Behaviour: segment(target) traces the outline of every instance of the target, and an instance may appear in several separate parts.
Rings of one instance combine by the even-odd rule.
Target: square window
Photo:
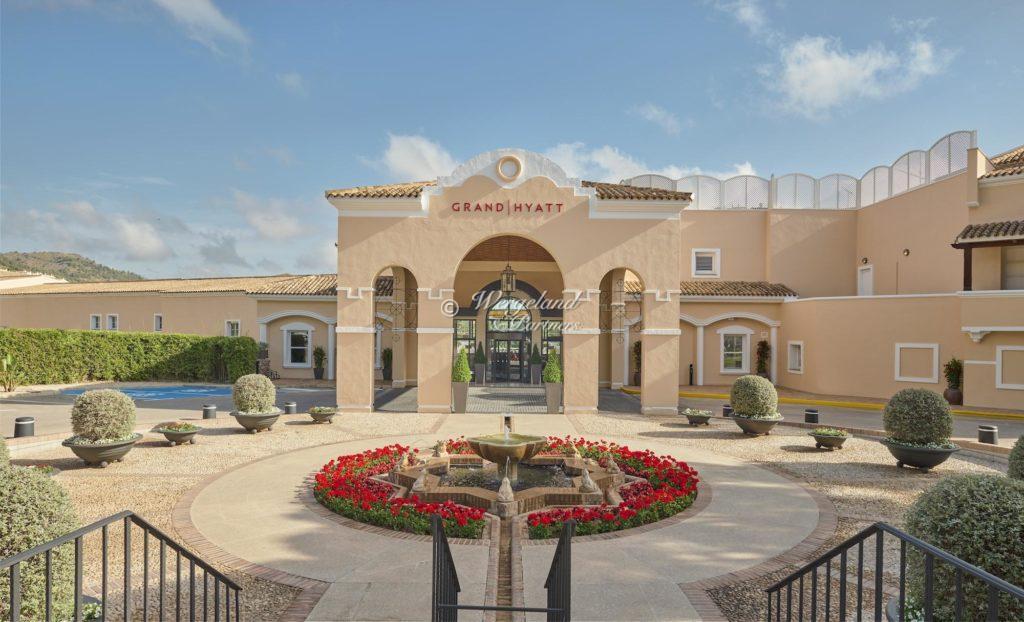
[[[803,342],[790,341],[788,345],[788,359],[787,368],[789,372],[796,373],[803,373],[804,360],[803,353]]]
[[[734,326],[719,330],[721,354],[721,362],[720,372],[724,374],[738,374],[749,373],[749,363],[750,357],[749,352],[750,336],[753,332],[741,327]]]
[[[309,349],[310,339],[309,332],[304,330],[295,330],[293,331],[287,331],[288,357],[289,364],[297,366],[309,366]]]
[[[116,314],[110,314],[106,316],[107,322],[106,326],[107,330],[118,330],[119,324],[119,316]]]
[[[240,320],[227,320],[225,323],[225,335],[229,337],[237,337],[241,335],[240,326]]]
[[[91,314],[90,317],[90,330],[101,330],[102,326],[102,316],[98,314]]]
[[[720,276],[720,249],[693,249],[692,254],[692,277],[716,277]]]

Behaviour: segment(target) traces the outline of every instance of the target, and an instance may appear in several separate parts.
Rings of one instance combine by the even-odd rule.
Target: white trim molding
[[[454,334],[454,327],[419,327],[414,330],[418,334]]]
[[[980,343],[989,333],[996,332],[1024,332],[1024,326],[996,326],[976,327],[964,326],[960,329],[967,334],[974,343]]]
[[[750,373],[750,363],[751,337],[755,331],[746,327],[739,325],[730,325],[719,329],[715,332],[719,335],[720,346],[719,351],[720,374],[727,375],[744,375]],[[727,335],[738,335],[742,336],[741,368],[737,370],[735,369],[726,369],[724,365],[724,357],[725,351],[724,344],[724,340]]]
[[[896,343],[894,350],[894,380],[900,382],[907,382],[930,383],[935,384],[939,382],[939,344],[935,343]],[[901,367],[901,354],[903,349],[928,349],[932,350],[932,374],[927,377],[902,376],[900,371]]]
[[[691,248],[691,278],[720,278],[722,272],[721,265],[721,248]],[[713,258],[713,269],[709,272],[697,272],[697,254],[711,254]]]
[[[679,319],[697,327],[708,326],[717,322],[725,320],[746,319],[756,321],[771,327],[781,327],[781,321],[771,319],[763,315],[755,313],[743,311],[722,313],[705,319],[700,319],[688,314],[682,313],[679,315]]]
[[[313,365],[312,359],[313,345],[313,334],[315,330],[313,326],[304,322],[291,322],[281,326],[283,346],[283,353],[282,366],[285,368],[311,368]],[[290,344],[289,333],[306,333],[306,363],[295,363],[291,362],[291,352],[293,349]]]
[[[602,332],[597,328],[570,328],[568,329],[563,329],[562,332],[563,335],[598,335]]]
[[[375,326],[337,326],[334,331],[338,334],[375,334]]]
[[[805,367],[805,353],[804,342],[801,340],[791,340],[787,342],[787,372],[795,374],[803,374]],[[792,350],[793,346],[797,346],[799,349],[799,358],[800,364],[799,368],[794,368],[792,364]]]
[[[1024,346],[1006,345],[1001,345],[996,347],[995,373],[996,389],[1024,390],[1024,384],[1018,383],[1009,383],[1003,382],[1002,376],[1003,368],[1003,354],[1007,351],[1024,351]]]
[[[677,328],[673,329],[667,328],[652,328],[648,329],[646,328],[641,331],[642,335],[672,336],[678,336],[682,334],[681,329]]]
[[[317,320],[325,324],[336,324],[336,318],[305,310],[286,310],[267,315],[261,318],[257,319],[257,323],[266,324],[281,318],[294,316],[299,317],[304,317]]]

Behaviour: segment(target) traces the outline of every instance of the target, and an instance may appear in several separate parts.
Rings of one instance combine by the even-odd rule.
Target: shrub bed
[[[250,337],[212,337],[197,335],[49,329],[0,329],[0,355],[11,354],[20,384],[46,384],[71,383],[89,380],[128,381],[167,380],[194,381],[232,381],[255,369],[258,346]]]
[[[324,465],[315,477],[314,496],[322,505],[339,514],[358,521],[395,530],[426,535],[430,533],[430,517],[435,514],[442,516],[446,534],[451,537],[480,538],[486,524],[483,509],[464,506],[450,501],[442,503],[422,503],[415,494],[409,498],[392,497],[394,490],[391,485],[372,478],[388,472],[411,451],[409,447],[396,444],[365,451],[358,454],[340,456]]]
[[[582,457],[596,459],[603,466],[608,465],[608,456],[612,457],[624,473],[645,479],[622,486],[619,491],[623,499],[619,505],[581,506],[543,510],[529,514],[527,520],[530,539],[558,537],[564,521],[571,519],[577,522],[576,535],[585,535],[622,530],[658,521],[681,512],[692,504],[696,497],[699,479],[696,470],[670,456],[659,456],[649,450],[634,450],[613,443],[595,442],[580,438],[562,438],[550,437],[548,445],[542,453],[550,455],[566,455],[578,451]]]

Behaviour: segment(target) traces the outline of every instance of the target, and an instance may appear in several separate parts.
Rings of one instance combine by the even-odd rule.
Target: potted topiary
[[[384,348],[381,354],[382,362],[382,379],[389,382],[393,379],[393,352],[391,348]]]
[[[632,378],[633,386],[641,387],[642,374],[641,376],[642,353],[642,341],[637,340],[633,345],[632,351],[634,366],[634,370]]]
[[[472,378],[472,374],[469,367],[468,356],[465,348],[461,348],[453,365],[451,378],[452,382],[452,411],[456,413],[465,413],[468,397],[468,385]]]
[[[487,358],[482,343],[478,341],[476,347],[474,354],[473,367],[475,383],[479,385],[484,385],[486,382],[486,370]]]
[[[112,462],[121,461],[143,435],[133,432],[136,420],[135,405],[131,398],[119,391],[108,389],[85,391],[76,398],[72,408],[71,416],[73,436],[62,442],[87,464],[105,467]]]
[[[0,559],[6,559],[68,534],[79,527],[74,506],[63,486],[38,469],[0,466],[0,546]],[[75,558],[75,546],[57,546],[45,555],[38,555],[19,564],[20,596],[19,617],[23,620],[71,620],[74,614]],[[0,620],[12,620],[10,590],[10,572],[5,568],[0,574]]]
[[[710,425],[709,421],[713,417],[713,413],[709,410],[685,408],[682,412],[687,418],[689,424],[694,426],[701,425]]]
[[[770,379],[769,366],[771,352],[771,348],[768,342],[764,340],[760,340],[757,344],[756,355],[756,374],[763,378]]]
[[[558,353],[555,349],[551,349],[548,353],[547,363],[544,367],[542,374],[542,378],[544,383],[547,409],[548,414],[559,414],[562,398],[562,392],[563,374],[559,359]]]
[[[232,393],[235,409],[231,414],[242,427],[252,433],[270,429],[280,416],[281,410],[275,406],[276,394],[276,389],[272,381],[265,376],[258,374],[250,374],[239,377],[233,385]]]
[[[337,411],[336,407],[320,406],[314,406],[309,409],[308,413],[312,418],[315,423],[333,423],[333,417]]]
[[[1024,480],[1024,436],[1020,436],[1015,443],[1008,457],[1008,476],[1015,479]]]
[[[163,434],[172,446],[186,444],[194,444],[196,435],[200,429],[199,427],[187,422],[181,421],[160,425],[154,431]]]
[[[776,390],[772,383],[767,379],[756,375],[744,375],[734,381],[730,393],[730,402],[733,409],[732,418],[745,434],[752,435],[767,435],[784,418],[778,412],[778,398]]]
[[[884,428],[888,435],[882,442],[896,459],[898,467],[909,466],[918,468],[925,472],[947,460],[959,448],[949,440],[952,430],[952,417],[948,403],[937,393],[924,389],[911,388],[899,391],[886,404],[883,415]]]
[[[943,366],[943,372],[947,382],[947,387],[943,394],[948,403],[952,405],[962,405],[963,401],[962,385],[963,371],[963,364],[962,360],[956,358],[952,358]]]
[[[814,438],[818,449],[841,449],[844,443],[850,435],[844,430],[828,427],[819,427],[808,433],[808,434]]]
[[[995,475],[963,474],[944,478],[920,495],[906,513],[905,522],[908,533],[1013,585],[1024,585],[1024,486],[1023,482]],[[966,580],[949,564],[937,563],[931,568],[926,564],[923,552],[916,547],[908,547],[905,619],[925,619],[910,614],[922,610],[926,591],[931,591],[933,620],[990,620],[990,589],[987,583],[977,580]],[[998,594],[998,620],[1024,620],[1024,601],[1007,593]],[[895,620],[900,619],[899,599],[894,597],[888,608]],[[931,581],[926,585],[926,574],[930,569]]]
[[[324,378],[324,366],[326,359],[326,352],[322,347],[317,346],[313,349],[314,371],[314,375],[315,379],[320,380]]]
[[[540,385],[542,381],[543,362],[544,362],[537,344],[534,343],[529,357],[531,384]]]

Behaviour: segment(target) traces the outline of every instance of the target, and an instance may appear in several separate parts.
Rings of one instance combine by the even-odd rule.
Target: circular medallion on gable
[[[506,155],[499,159],[496,166],[497,175],[506,182],[510,182],[518,178],[521,174],[523,169],[522,162],[516,156],[510,155]]]

